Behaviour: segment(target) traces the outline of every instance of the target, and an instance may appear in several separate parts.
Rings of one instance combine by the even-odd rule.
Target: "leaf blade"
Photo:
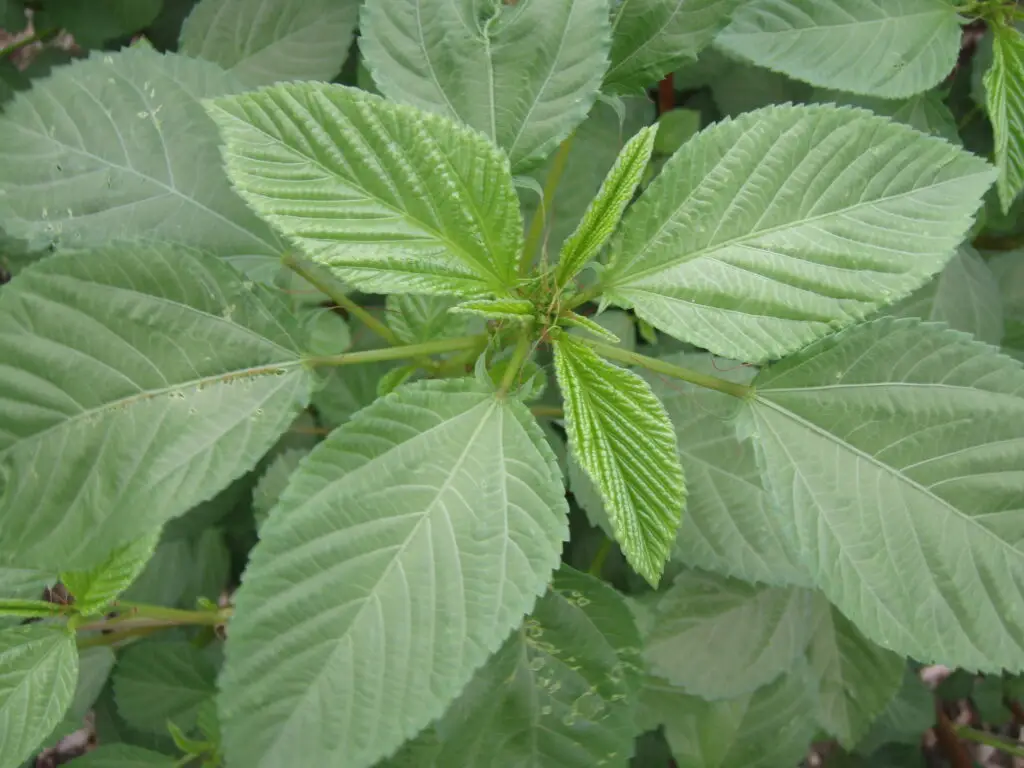
[[[1024,186],[1024,84],[1024,38],[1015,27],[1001,24],[994,24],[993,59],[983,78],[986,106],[993,128],[995,144],[995,162],[998,169],[997,189],[1002,211],[1006,214]]]

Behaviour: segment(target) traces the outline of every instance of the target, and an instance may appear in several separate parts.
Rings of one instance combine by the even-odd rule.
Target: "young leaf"
[[[6,430],[0,433],[4,512],[0,519],[0,561],[69,571],[90,569],[102,563],[111,550],[140,537],[206,499],[253,466],[288,426],[308,399],[313,378],[302,366],[299,337],[294,321],[275,299],[217,258],[179,246],[135,243],[111,245],[95,252],[60,254],[33,265],[0,291],[0,406]]]
[[[44,571],[0,567],[0,598],[7,600],[14,600],[41,601],[46,587],[52,585],[57,579]],[[0,629],[21,622],[16,618],[8,618],[0,615]]]
[[[634,742],[633,703],[641,682],[638,652],[641,641],[628,607],[617,591],[600,581],[563,565],[554,577],[551,589],[537,603],[533,613],[480,670],[443,717],[385,764],[390,768],[449,768],[456,766],[495,768],[517,765],[539,768],[592,768],[597,765],[624,765]]]
[[[403,295],[393,294],[386,298],[387,324],[404,344],[414,344],[441,338],[456,337],[468,334],[470,318],[464,315],[453,314],[448,311],[458,303],[453,297],[431,296],[412,294]]]
[[[686,692],[707,699],[733,698],[766,684],[791,667],[807,646],[812,630],[813,591],[787,587],[759,587],[749,583],[695,571],[682,571],[655,603],[651,627],[645,638],[644,656],[652,673],[680,687]]]
[[[944,265],[964,236],[995,171],[982,160],[955,147],[862,110],[816,105],[769,107],[705,129],[676,154],[625,217],[604,277],[607,296],[671,335],[725,357],[752,362],[783,356],[917,288]]]
[[[986,107],[992,125],[995,143],[994,154],[998,170],[997,189],[1003,212],[1007,213],[1013,201],[1024,187],[1024,38],[1016,28],[996,23],[993,27],[993,60],[984,77]]]
[[[181,53],[215,62],[228,70],[248,86],[253,87],[289,80],[331,80],[340,70],[348,54],[358,14],[358,3],[353,0],[200,0],[182,25],[179,48]]]
[[[492,1],[472,9],[444,0],[377,0],[364,6],[360,23],[360,49],[379,89],[386,97],[461,121],[484,134],[507,153],[517,174],[544,159],[585,118],[597,95],[607,63],[610,29],[607,0],[520,0],[514,5]]]
[[[797,665],[794,669],[768,685],[733,699],[710,701],[687,695],[680,689],[652,677],[641,694],[641,705],[656,714],[657,724],[663,724],[677,768],[776,768],[800,764],[815,733],[814,711],[815,703],[809,692],[805,665]]]
[[[734,55],[817,86],[888,98],[904,98],[935,86],[950,73],[956,63],[960,48],[961,24],[956,6],[944,0],[827,0],[751,0],[736,7],[729,25],[716,37],[716,45]]]
[[[142,731],[166,735],[168,719],[188,732],[194,728],[199,707],[216,695],[216,670],[207,657],[197,648],[187,641],[152,641],[131,646],[124,651],[114,672],[113,683],[118,712],[129,725]]]
[[[74,636],[64,628],[41,624],[31,624],[3,629],[0,633],[0,707],[0,768],[18,768],[33,752],[62,719],[72,699],[78,672],[78,657]]]
[[[604,80],[604,88],[610,92],[632,92],[644,89],[697,56],[726,24],[732,11],[742,0],[623,0],[613,11],[611,61]]]
[[[174,54],[159,54],[145,49],[126,49],[117,53],[97,52],[91,57],[54,70],[53,74],[5,106],[0,122],[0,220],[11,235],[26,239],[34,250],[52,246],[82,248],[104,245],[116,237],[166,239],[194,245],[221,255],[255,262],[276,261],[280,246],[278,239],[230,189],[219,159],[217,131],[199,103],[202,98],[241,90],[242,84],[215,65]]]
[[[105,685],[116,660],[114,653],[110,648],[101,646],[81,650],[78,655],[78,677],[73,697],[61,722],[42,743],[53,746],[62,738],[85,726],[85,719]]]
[[[597,255],[618,224],[626,207],[630,203],[650,160],[658,126],[650,126],[640,130],[623,148],[595,198],[591,203],[575,231],[563,244],[559,258],[555,279],[559,286],[564,286],[583,269],[585,265]]]
[[[490,320],[503,319],[523,322],[532,321],[536,310],[532,302],[527,300],[509,299],[496,299],[492,300],[473,300],[459,303],[447,310],[451,313],[458,314],[464,313],[478,315]]]
[[[522,241],[522,223],[506,157],[478,133],[442,118],[340,85],[307,82],[277,85],[242,95],[213,100],[207,104],[224,137],[228,173],[237,189],[255,210],[317,262],[331,268],[340,279],[365,291],[413,293],[503,293],[516,284],[518,256]]]
[[[763,488],[753,446],[737,436],[735,421],[743,403],[729,395],[652,375],[646,375],[654,393],[666,408],[676,433],[681,464],[685,467],[687,482],[686,524],[681,527],[676,539],[673,558],[688,565],[749,581],[777,585],[810,586],[810,582],[800,563],[800,557],[790,535]],[[677,354],[660,357],[667,362],[742,384],[749,384],[757,369],[714,361],[709,354]]]
[[[808,573],[827,596],[872,641],[915,659],[986,671],[1024,669],[1024,599],[1017,576],[1024,564],[1018,511],[1024,503],[1024,377],[1021,364],[960,333],[908,319],[883,318],[835,335],[764,371],[755,380],[756,396],[747,406],[766,484],[786,517]]]
[[[372,765],[440,715],[543,592],[568,534],[566,503],[555,460],[539,428],[522,403],[481,390],[464,380],[439,380],[408,385],[360,412],[316,447],[293,476],[273,516],[265,524],[236,598],[219,701],[228,763],[259,767],[289,762],[298,749],[311,766],[344,763],[355,768]]]
[[[989,266],[970,245],[962,244],[953,258],[935,278],[906,299],[885,312],[888,314],[946,323],[951,328],[969,333],[979,340],[997,346],[1004,337],[1004,322],[999,283]]]
[[[665,410],[645,381],[633,373],[604,361],[587,345],[564,333],[554,344],[557,377],[565,402],[566,427],[572,453],[599,489],[609,513],[616,538],[632,567],[653,585],[658,583],[681,517],[685,499],[685,486],[674,433]]]
[[[900,656],[876,645],[863,636],[852,623],[835,608],[819,597],[814,632],[808,651],[812,679],[817,689],[819,706],[817,710],[819,724],[846,748],[851,749],[867,731],[869,726],[895,696],[902,682],[905,663]]]
[[[113,743],[115,744],[103,744],[79,757],[75,758],[75,768],[176,768],[179,764],[176,758],[138,746]]]
[[[144,569],[153,554],[161,535],[160,528],[111,551],[105,560],[94,568],[86,571],[73,571],[61,573],[60,580],[74,598],[75,609],[86,615],[99,613],[134,581]]]

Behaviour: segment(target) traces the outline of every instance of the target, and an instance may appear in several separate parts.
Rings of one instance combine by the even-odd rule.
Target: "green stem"
[[[176,624],[205,625],[216,625],[221,624],[228,620],[232,614],[232,609],[225,609],[216,611],[208,610],[191,611],[146,604],[119,601],[114,603],[112,607],[120,613],[130,613],[136,617],[157,620],[163,622],[172,622]]]
[[[287,254],[282,257],[283,264],[291,269],[304,279],[330,298],[334,303],[356,318],[372,331],[390,344],[398,347],[402,342],[388,326],[377,319],[370,313],[351,299],[332,282],[291,254]]]
[[[609,359],[624,363],[643,367],[655,372],[739,398],[747,398],[753,395],[754,388],[677,366],[652,357],[629,351],[603,342],[580,336],[577,340],[589,345],[598,353]]]
[[[499,388],[499,395],[504,396],[508,392],[531,352],[531,337],[525,330],[518,338],[515,349],[506,369]]]
[[[600,578],[606,560],[611,550],[613,544],[612,540],[606,537],[594,557],[588,571],[590,575]]]
[[[178,624],[173,625],[154,625],[146,627],[137,627],[78,639],[76,645],[79,650],[92,647],[113,645],[125,640],[144,637]]]
[[[565,309],[570,311],[600,296],[603,291],[603,287],[599,284],[596,284],[572,297],[570,301],[565,305]]]
[[[564,418],[564,411],[561,407],[553,406],[537,405],[530,408],[531,413],[536,417],[543,417],[559,419]]]
[[[521,255],[521,261],[519,267],[520,277],[528,275],[533,262],[534,256],[544,232],[546,221],[553,205],[554,197],[568,161],[575,134],[573,132],[562,142],[553,159],[552,164],[545,182],[541,205],[534,215],[529,228]]]
[[[47,30],[39,31],[30,36],[11,43],[5,47],[0,49],[0,59],[4,59],[19,50],[35,43],[40,42],[56,34],[60,30],[54,29],[45,29]]]
[[[1024,746],[1004,739],[992,734],[961,725],[956,725],[954,729],[957,735],[961,738],[998,749],[1010,755],[1018,757],[1024,757]]]
[[[324,356],[317,356],[306,358],[306,363],[313,366],[327,365],[332,367],[411,358],[473,348],[479,343],[481,335],[474,335],[449,339],[445,339],[409,345]]]

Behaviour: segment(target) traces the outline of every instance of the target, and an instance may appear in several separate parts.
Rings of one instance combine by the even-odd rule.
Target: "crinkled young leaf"
[[[902,683],[905,663],[902,657],[871,642],[845,616],[819,596],[817,603],[817,615],[812,624],[816,625],[808,651],[811,674],[818,700],[817,718],[820,725],[846,748],[851,749],[867,731],[869,727],[895,696]]]
[[[504,293],[517,282],[517,260],[522,241],[522,222],[506,157],[480,134],[454,122],[344,86],[309,82],[281,84],[245,94],[213,100],[207,105],[223,136],[228,174],[244,198],[264,218],[342,280],[365,291],[415,293]]]
[[[289,763],[299,751],[310,765],[371,766],[440,715],[543,592],[568,535],[566,501],[554,456],[525,406],[513,398],[502,399],[464,380],[439,380],[405,386],[357,414],[313,450],[293,477],[275,511],[264,526],[236,598],[219,701],[228,762],[259,768]]]
[[[737,436],[736,419],[743,402],[730,395],[645,373],[655,395],[663,402],[674,428],[687,481],[686,521],[676,537],[673,559],[694,567],[753,582],[777,585],[810,586],[787,526],[787,520],[776,511],[763,488],[752,445]],[[667,362],[737,383],[749,384],[757,370],[727,362],[716,362],[709,354],[675,354],[660,357]]]
[[[359,3],[354,0],[200,0],[182,25],[179,49],[183,54],[215,62],[232,73],[248,86],[253,87],[289,80],[331,80],[340,70],[348,54],[357,18]]]
[[[996,24],[993,28],[993,59],[983,78],[987,111],[992,125],[995,145],[994,156],[999,173],[996,186],[1003,213],[1008,212],[1011,204],[1024,187],[1024,38],[1019,31],[1011,26]]]
[[[650,126],[642,129],[626,143],[576,229],[563,244],[554,278],[560,287],[570,281],[592,259],[597,255],[617,226],[627,205],[631,202],[650,160],[658,126]]]
[[[815,733],[815,702],[809,690],[805,665],[800,663],[790,672],[756,691],[729,700],[711,701],[687,695],[680,689],[655,678],[650,678],[641,695],[641,705],[657,715],[657,722],[665,726],[665,732],[678,768],[775,768],[800,764]]]
[[[74,760],[77,764],[74,768],[175,768],[178,764],[176,758],[138,746],[114,743],[115,744],[101,744],[95,749]]]
[[[539,768],[592,768],[596,765],[624,765],[633,747],[633,706],[641,681],[639,652],[640,638],[624,599],[605,583],[563,565],[554,577],[551,589],[538,601],[531,616],[484,665],[442,718],[411,742],[386,764],[390,768],[504,768],[512,765]]]
[[[532,321],[536,309],[531,301],[526,300],[512,299],[500,299],[488,300],[484,299],[461,302],[448,311],[455,314],[469,314],[478,315],[490,320],[496,320],[501,319],[522,322]]]
[[[1024,515],[1024,372],[1020,363],[961,333],[910,319],[883,318],[823,340],[759,374],[748,414],[766,485],[792,523],[791,529],[808,573],[827,596],[871,641],[915,659],[986,671],[1024,670]]]
[[[979,340],[997,346],[1004,336],[1004,321],[999,282],[987,264],[971,246],[963,244],[945,268],[928,283],[906,299],[885,312],[893,315],[946,323],[951,328],[969,333]]]
[[[709,700],[733,698],[770,682],[789,668],[804,651],[813,631],[813,591],[791,587],[759,587],[746,582],[696,571],[682,571],[655,603],[651,628],[645,635],[644,656],[652,673],[680,687],[686,692]]]
[[[561,321],[575,331],[580,331],[608,342],[617,345],[621,343],[621,339],[611,331],[606,328],[602,325],[588,317],[574,312],[570,312],[562,316]]]
[[[275,259],[281,247],[277,238],[231,190],[219,159],[217,131],[198,101],[204,98],[242,90],[242,84],[212,63],[133,47],[116,53],[98,52],[89,58],[58,69],[6,105],[0,119],[0,220],[11,235],[25,239],[34,250],[51,246],[76,248],[103,245],[116,237],[133,238],[144,237],[181,242],[248,263]]]
[[[153,554],[161,535],[161,528],[116,548],[109,553],[106,559],[94,568],[83,571],[70,571],[61,573],[60,580],[74,599],[75,609],[86,615],[99,613],[134,581],[144,569]]]
[[[716,45],[734,55],[818,86],[889,98],[906,97],[935,86],[950,73],[956,63],[960,48],[961,22],[955,5],[947,0],[751,0],[736,7],[729,25],[716,37]]]
[[[441,338],[457,337],[469,333],[469,317],[448,311],[457,304],[458,300],[452,297],[423,295],[419,294],[393,294],[386,297],[387,324],[404,344],[415,344]]]
[[[569,335],[562,335],[554,344],[557,377],[565,402],[566,429],[572,454],[599,489],[610,518],[615,535],[632,567],[653,585],[658,583],[678,528],[685,500],[685,485],[674,432],[664,408],[651,391],[648,383],[632,372],[604,361],[586,344]]]
[[[73,697],[78,671],[78,657],[74,635],[62,627],[40,624],[31,624],[0,630],[0,768],[18,768],[34,751],[62,719]]]
[[[604,87],[610,92],[633,92],[647,88],[669,73],[695,58],[700,52],[728,22],[729,16],[742,0],[622,0],[613,11],[611,61],[604,80]]]
[[[675,155],[624,218],[604,279],[607,296],[667,333],[726,357],[753,363],[788,354],[917,288],[946,263],[963,237],[995,172],[988,164],[958,148],[862,110],[814,105],[769,107],[705,129]]]
[[[294,321],[278,301],[216,257],[179,246],[133,243],[53,256],[25,270],[0,292],[0,479],[4,513],[0,518],[0,561],[62,570],[88,570],[100,564],[112,549],[140,537],[206,499],[253,466],[289,425],[308,399],[313,378],[301,365],[301,345]]]
[[[607,0],[519,0],[514,4],[488,0],[484,3],[443,0],[376,0],[365,5],[360,22],[360,49],[380,91],[390,99],[459,120],[484,134],[507,153],[517,174],[540,162],[585,118],[597,95],[607,64],[610,29]]]
[[[118,713],[129,725],[142,731],[166,735],[168,719],[187,732],[195,726],[198,708],[217,694],[216,669],[204,653],[188,641],[157,641],[137,644],[129,647],[123,653],[113,674],[113,684]]]
[[[86,726],[85,719],[104,687],[116,660],[115,653],[108,647],[100,646],[82,649],[78,654],[78,673],[76,687],[71,701],[61,722],[42,743],[48,746],[53,746],[62,738]]]

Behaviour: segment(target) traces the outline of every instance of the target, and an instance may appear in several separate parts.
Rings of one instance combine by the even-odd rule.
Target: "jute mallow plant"
[[[43,71],[0,70],[0,258],[12,277],[0,294],[0,768],[14,768],[87,722],[99,747],[76,759],[83,766],[555,768],[798,766],[812,742],[831,741],[841,765],[913,765],[935,709],[914,671],[927,662],[956,667],[1012,697],[1024,656],[1024,256],[1013,250],[1024,177],[1024,48],[1014,3],[937,0],[603,0],[199,0],[175,37],[158,2],[140,3],[137,14],[48,3],[35,18],[96,48],[89,56]],[[661,81],[659,118],[644,93]],[[965,21],[981,44],[960,49]]]

